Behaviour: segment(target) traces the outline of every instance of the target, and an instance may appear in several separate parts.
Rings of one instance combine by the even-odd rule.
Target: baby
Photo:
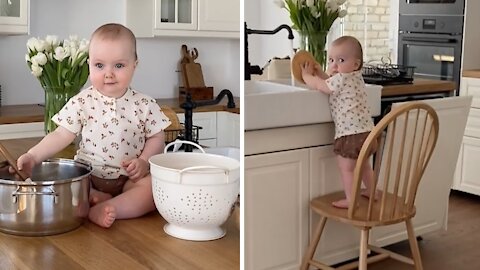
[[[363,63],[363,54],[361,45],[357,39],[351,36],[344,36],[334,40],[328,51],[328,64],[327,73],[323,72],[320,68],[307,62],[302,67],[302,77],[306,84],[310,87],[328,94],[331,113],[335,126],[335,135],[334,150],[340,172],[346,198],[332,203],[337,208],[348,208],[352,189],[353,173],[360,150],[366,138],[373,127],[373,121],[370,114],[361,70]],[[373,187],[373,171],[370,162],[365,162],[362,179],[366,189],[361,193],[367,197]],[[377,150],[375,146],[371,154]]]
[[[81,140],[75,159],[89,162],[93,168],[91,183],[89,220],[108,229],[116,219],[125,219],[138,217],[155,209],[152,193],[151,180],[148,160],[151,156],[162,152],[164,147],[164,129],[170,125],[170,121],[161,110],[154,99],[131,88],[130,84],[137,64],[136,40],[134,34],[127,28],[119,24],[107,24],[100,27],[92,34],[89,49],[89,65],[91,86],[70,99],[60,112],[53,117],[53,121],[58,125],[57,129],[45,136],[43,140],[29,150],[18,159],[17,164],[19,169],[30,172],[33,166],[52,156],[73,142],[77,136],[81,134]]]

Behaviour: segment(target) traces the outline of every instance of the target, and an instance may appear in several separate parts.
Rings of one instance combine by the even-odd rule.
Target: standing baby
[[[108,229],[116,219],[127,219],[141,216],[155,209],[152,193],[151,180],[148,160],[151,156],[162,152],[164,148],[164,129],[170,125],[170,121],[161,110],[154,99],[131,88],[130,84],[138,63],[135,36],[129,29],[119,24],[112,23],[101,26],[92,34],[89,47],[89,65],[91,86],[70,99],[60,112],[53,117],[53,121],[58,125],[57,129],[47,135],[36,145],[18,158],[17,167],[30,173],[33,166],[54,155],[73,142],[77,136],[81,134],[81,139],[75,159],[89,162],[93,167],[91,183],[89,220]]]
[[[353,173],[360,150],[366,138],[373,127],[373,123],[367,102],[367,96],[361,70],[363,63],[363,54],[361,45],[357,39],[351,36],[344,36],[333,41],[328,51],[328,64],[327,73],[323,72],[320,67],[307,62],[302,67],[302,77],[306,84],[310,87],[328,94],[331,113],[335,126],[335,135],[334,150],[340,172],[346,198],[332,203],[337,208],[348,208],[352,189]],[[373,172],[371,163],[367,162],[361,165],[364,166],[362,180],[366,188],[361,194],[368,196],[373,187]],[[377,150],[375,146],[371,154]]]

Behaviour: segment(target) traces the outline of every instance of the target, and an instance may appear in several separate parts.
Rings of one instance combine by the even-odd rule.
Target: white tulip
[[[27,62],[31,62],[29,54],[25,54],[25,61]]]
[[[34,44],[35,48],[37,52],[41,52],[45,51],[46,47],[46,42],[43,40],[37,39],[35,43]]]
[[[34,51],[35,49],[35,43],[39,42],[37,40],[37,38],[33,37],[29,39],[28,39],[27,43],[27,47],[30,51]]]
[[[314,0],[306,0],[306,5],[309,7],[313,7],[315,3],[314,4]]]
[[[344,4],[346,1],[347,0],[337,0],[337,5],[339,5],[339,6]]]
[[[53,48],[57,47],[58,45],[59,47],[60,40],[59,42],[58,36],[54,35],[47,35],[45,41]]]
[[[329,0],[326,4],[327,10],[331,12],[336,12],[339,8],[338,4],[337,4],[336,0]]]
[[[341,10],[340,10],[338,14],[339,14],[338,17],[342,18],[346,16],[347,14],[347,10],[345,9]]]
[[[43,69],[43,68],[37,65],[32,64],[31,67],[32,72],[31,73],[36,77],[40,77],[42,75]]]
[[[88,52],[89,44],[89,40],[84,39],[82,40],[81,41],[79,45],[79,49],[78,47],[79,52],[83,52],[87,53]]]
[[[285,2],[282,0],[274,0],[274,2],[273,0],[274,4],[281,8],[285,8]]]
[[[32,63],[34,62],[38,64],[40,66],[42,66],[46,64],[47,62],[47,57],[43,52],[39,52],[38,54],[32,57]]]
[[[55,54],[52,56],[58,61],[62,61],[67,57],[69,56],[68,52],[62,47],[60,46],[55,48]]]

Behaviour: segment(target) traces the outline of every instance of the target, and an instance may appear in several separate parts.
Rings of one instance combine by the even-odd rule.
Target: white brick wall
[[[346,3],[348,14],[344,19],[344,35],[351,35],[357,37],[363,46],[364,54],[364,62],[367,63],[370,61],[379,61],[383,58],[392,56],[391,42],[389,40],[390,18],[390,0],[348,0]]]

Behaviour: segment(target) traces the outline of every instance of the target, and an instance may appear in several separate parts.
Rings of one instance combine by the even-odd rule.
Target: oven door
[[[399,14],[420,14],[443,15],[463,15],[464,13],[465,0],[399,0]]]
[[[425,34],[405,33],[400,33],[399,38],[399,63],[409,66],[415,66],[415,76],[440,80],[450,80],[459,83],[460,75],[461,53],[462,35]]]

